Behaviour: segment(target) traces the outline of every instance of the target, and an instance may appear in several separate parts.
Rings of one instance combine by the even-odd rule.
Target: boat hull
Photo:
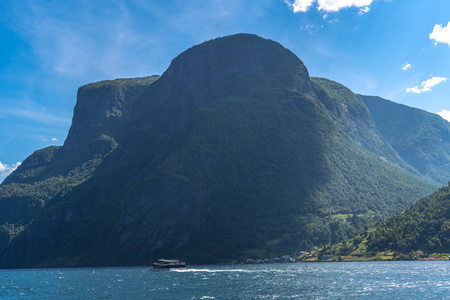
[[[181,268],[186,268],[186,263],[178,260],[172,259],[159,259],[157,262],[153,262],[153,268],[156,269],[162,269]]]

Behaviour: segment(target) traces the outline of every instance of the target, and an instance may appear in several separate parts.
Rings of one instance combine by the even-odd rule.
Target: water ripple
[[[313,263],[291,264],[210,266],[195,266],[185,269],[175,269],[169,271],[153,272],[146,268],[97,268],[50,270],[0,270],[0,299],[7,299],[181,299],[361,299],[407,299],[450,298],[450,262],[367,262],[365,263]]]

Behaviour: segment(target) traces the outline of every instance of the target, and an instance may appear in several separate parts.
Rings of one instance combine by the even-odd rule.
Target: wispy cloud
[[[17,167],[21,165],[21,162],[18,162],[9,166],[10,165],[4,164],[0,161],[0,176],[3,177],[7,176],[13,172],[13,171],[17,169]]]
[[[160,52],[158,43],[160,39],[155,37],[148,20],[139,24],[127,7],[114,2],[92,4],[88,1],[78,2],[47,2],[23,1],[26,3],[16,4],[11,4],[13,13],[11,16],[13,29],[21,35],[29,44],[33,52],[37,55],[38,61],[42,68],[52,72],[56,75],[87,80],[91,78],[111,78],[148,75],[162,71],[167,65],[160,68],[154,66],[159,64],[148,58]],[[156,68],[160,69],[156,72],[151,70]]]
[[[37,54],[39,63],[57,74],[78,79],[132,77],[162,73],[173,58],[185,49],[185,44],[179,41],[180,35],[184,39],[192,39],[191,43],[202,42],[207,39],[236,32],[240,27],[234,26],[236,20],[257,17],[269,1],[264,1],[255,5],[237,0],[224,1],[220,0],[200,1],[193,5],[184,1],[174,1],[169,6],[151,1],[138,0],[122,1],[85,1],[63,2],[53,1],[45,2],[25,0],[18,4],[7,4],[13,7],[14,14],[10,16],[17,32],[29,43],[33,51]]]
[[[439,115],[444,119],[450,122],[450,112],[449,110],[445,110],[446,109],[442,110],[443,111],[436,113]]]
[[[312,30],[314,27],[315,26],[311,24],[307,24],[304,26],[300,27],[300,29],[308,32],[311,34],[312,34]]]
[[[32,101],[24,100],[10,101],[1,99],[0,110],[0,117],[5,118],[10,118],[27,120],[37,122],[43,124],[64,124],[66,125],[71,123],[71,119],[68,117],[54,115],[45,111],[41,106]]]
[[[407,62],[402,66],[402,70],[405,71],[406,71],[412,67],[413,66],[409,63]]]
[[[284,0],[286,4],[290,7],[293,12],[306,12],[316,2],[318,6],[318,10],[329,12],[336,12],[344,8],[355,7],[361,8],[358,14],[362,14],[367,13],[370,9],[369,7],[374,0],[294,0],[293,2],[289,0]]]
[[[440,24],[435,25],[432,33],[430,33],[429,37],[430,39],[435,41],[435,46],[439,43],[444,43],[450,46],[450,21],[445,28]]]
[[[428,92],[432,91],[432,88],[437,85],[448,80],[448,78],[442,77],[432,77],[427,80],[422,82],[420,86],[422,87],[416,86],[411,88],[407,88],[406,91],[408,93],[412,92],[413,93],[420,94],[424,92]]]

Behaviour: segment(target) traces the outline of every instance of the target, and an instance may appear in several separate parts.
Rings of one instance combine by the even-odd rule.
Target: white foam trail
[[[236,269],[192,269],[188,268],[186,269],[170,269],[170,271],[177,272],[198,272],[211,273],[226,272],[230,272],[237,273],[235,272],[250,273],[266,273],[275,271],[275,272],[279,270],[269,270],[265,269],[261,270],[256,270]]]

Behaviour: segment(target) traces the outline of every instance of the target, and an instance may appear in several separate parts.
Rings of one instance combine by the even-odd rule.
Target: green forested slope
[[[381,217],[402,209],[432,191],[433,186],[419,177],[414,169],[406,164],[379,135],[364,103],[344,86],[322,79],[310,79],[305,66],[294,54],[277,43],[252,35],[240,34],[210,41],[194,47],[179,55],[160,79],[147,87],[126,111],[129,117],[121,124],[102,122],[105,128],[98,132],[94,122],[90,122],[89,100],[79,104],[88,117],[78,126],[72,126],[64,147],[69,147],[66,153],[83,153],[79,145],[85,144],[85,128],[115,143],[89,178],[66,192],[55,195],[29,225],[10,242],[2,259],[2,267],[108,265],[140,265],[162,256],[173,256],[199,263],[228,261],[257,253],[261,255],[338,241],[355,233],[374,215]],[[355,213],[362,215],[354,222],[323,222],[325,215]],[[105,116],[120,116],[117,110],[111,109]]]
[[[391,250],[406,253],[421,250],[428,253],[450,253],[450,186],[445,186],[426,198],[422,199],[402,213],[399,213],[377,226],[375,231],[369,236],[368,243],[368,251],[378,251]]]
[[[402,158],[405,161],[419,171],[423,176],[427,176],[440,184],[446,184],[450,177],[450,123],[436,114],[431,113],[418,109],[395,103],[379,97],[365,96],[360,95],[369,109],[380,133],[392,146]]]
[[[450,252],[450,186],[444,186],[432,194],[418,201],[403,212],[398,212],[394,215],[388,218],[383,222],[378,222],[374,228],[370,228],[366,227],[361,233],[348,241],[345,241],[323,249],[323,253],[331,253],[340,259],[347,260],[395,260],[442,259],[447,260]]]
[[[426,184],[398,170],[377,157],[358,148],[342,135],[331,119],[325,119],[321,107],[294,94],[284,93],[278,99],[270,93],[270,101],[260,102],[269,95],[267,90],[256,97],[235,98],[217,102],[222,109],[204,109],[196,114],[190,126],[171,141],[171,145],[163,148],[164,155],[155,167],[148,168],[140,173],[136,183],[114,202],[100,209],[98,214],[115,215],[105,227],[104,218],[90,220],[89,224],[77,233],[77,238],[64,247],[70,257],[76,256],[71,245],[92,242],[97,253],[103,253],[107,249],[114,249],[109,257],[94,256],[95,260],[110,264],[118,264],[137,259],[144,264],[149,252],[154,256],[171,254],[199,262],[220,261],[239,257],[244,249],[265,248],[268,240],[276,240],[277,245],[291,249],[340,240],[356,232],[367,221],[363,217],[359,224],[323,223],[323,218],[330,213],[367,213],[371,210],[384,215],[406,207],[410,203],[407,198],[425,194]],[[277,124],[275,117],[279,114],[293,127],[287,128],[283,123]],[[97,233],[86,228],[107,228]],[[125,257],[133,251],[137,257]],[[94,249],[86,249],[86,257]],[[113,238],[123,236],[123,241]],[[296,103],[303,106],[297,110]]]

